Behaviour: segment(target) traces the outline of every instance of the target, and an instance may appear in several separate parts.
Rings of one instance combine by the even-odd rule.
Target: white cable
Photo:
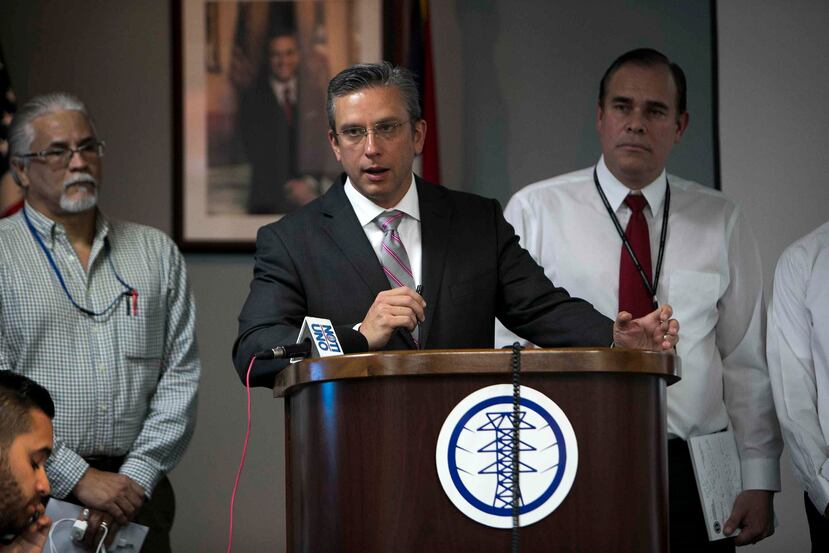
[[[77,519],[71,518],[63,518],[53,523],[48,534],[48,538],[47,539],[51,553],[58,553],[53,541],[53,534],[60,523],[67,522],[75,523]],[[109,529],[107,525],[102,525],[103,535],[96,550],[96,553],[107,553],[104,543]]]
[[[103,528],[103,535],[96,550],[96,553],[106,553],[106,549],[104,545],[105,540],[109,530],[108,525],[102,523],[101,527]]]
[[[53,542],[53,534],[59,524],[65,522],[73,522],[73,523],[77,520],[73,518],[63,518],[53,523],[48,534],[48,541],[51,553],[57,553],[56,549]]]

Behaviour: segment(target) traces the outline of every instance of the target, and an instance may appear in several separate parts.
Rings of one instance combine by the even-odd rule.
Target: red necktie
[[[293,97],[292,92],[290,86],[286,86],[284,90],[283,101],[283,108],[286,120],[289,126],[292,124],[293,114]]]
[[[639,272],[623,243],[621,250],[621,255],[619,275],[619,311],[629,311],[636,319],[653,311],[653,299],[649,294],[643,282]],[[652,283],[651,250],[648,226],[643,211],[646,204],[646,200],[643,195],[628,195],[625,200],[632,213],[626,229],[625,234],[649,282]]]

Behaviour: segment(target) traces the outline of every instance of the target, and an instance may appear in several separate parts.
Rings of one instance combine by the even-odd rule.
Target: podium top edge
[[[511,372],[512,349],[455,349],[451,350],[421,350],[383,351],[322,358],[309,359],[290,365],[275,378],[274,397],[286,396],[295,388],[315,383],[337,380],[383,377],[454,375],[507,374]],[[669,386],[680,379],[680,362],[676,354],[615,348],[562,348],[550,349],[534,348],[521,351],[521,373],[577,374],[584,373],[617,373],[651,375],[664,378]]]

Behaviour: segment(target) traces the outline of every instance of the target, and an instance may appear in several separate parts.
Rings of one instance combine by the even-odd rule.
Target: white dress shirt
[[[756,240],[737,206],[722,193],[670,175],[671,198],[668,230],[662,271],[657,290],[659,304],[670,303],[680,324],[680,340],[676,350],[682,361],[682,380],[667,389],[668,434],[685,439],[733,427],[741,456],[743,489],[779,490],[779,457],[782,447],[764,355],[762,273]],[[592,167],[524,187],[510,200],[504,215],[514,227],[522,243],[554,283],[589,301],[603,314],[614,319],[618,311],[619,266],[622,242],[596,190]],[[663,172],[655,181],[641,190],[649,204],[644,210],[650,233],[653,273],[656,269],[667,175]],[[604,192],[624,229],[632,212],[623,201],[630,191],[612,175],[601,158],[596,169]],[[496,347],[511,343],[515,338],[498,323],[496,330]]]
[[[279,105],[284,108],[285,104],[290,100],[291,105],[292,104],[296,103],[297,93],[296,95],[297,80],[295,77],[287,81],[283,81],[273,78],[270,79],[271,88],[278,101]]]
[[[410,262],[414,281],[416,286],[422,283],[421,273],[422,248],[419,203],[414,174],[412,177],[411,186],[397,205],[388,209],[379,206],[361,194],[347,177],[344,190],[367,237],[379,259],[384,232],[375,224],[374,219],[384,211],[399,210],[405,214],[397,228],[398,233],[405,248]]]
[[[823,514],[829,502],[829,222],[787,247],[778,262],[775,275],[772,301],[769,309],[767,350],[770,376],[778,416],[798,479],[817,509]]]

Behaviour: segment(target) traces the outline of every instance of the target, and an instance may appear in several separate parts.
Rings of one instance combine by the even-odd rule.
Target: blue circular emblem
[[[460,402],[446,418],[438,440],[436,458],[438,473],[445,492],[461,511],[480,523],[499,528],[508,528],[512,526],[513,480],[513,409],[512,386],[499,385],[478,390]],[[522,387],[519,414],[519,464],[518,468],[520,525],[524,526],[534,523],[552,512],[567,495],[575,477],[578,459],[576,438],[568,419],[554,402],[534,389]]]

